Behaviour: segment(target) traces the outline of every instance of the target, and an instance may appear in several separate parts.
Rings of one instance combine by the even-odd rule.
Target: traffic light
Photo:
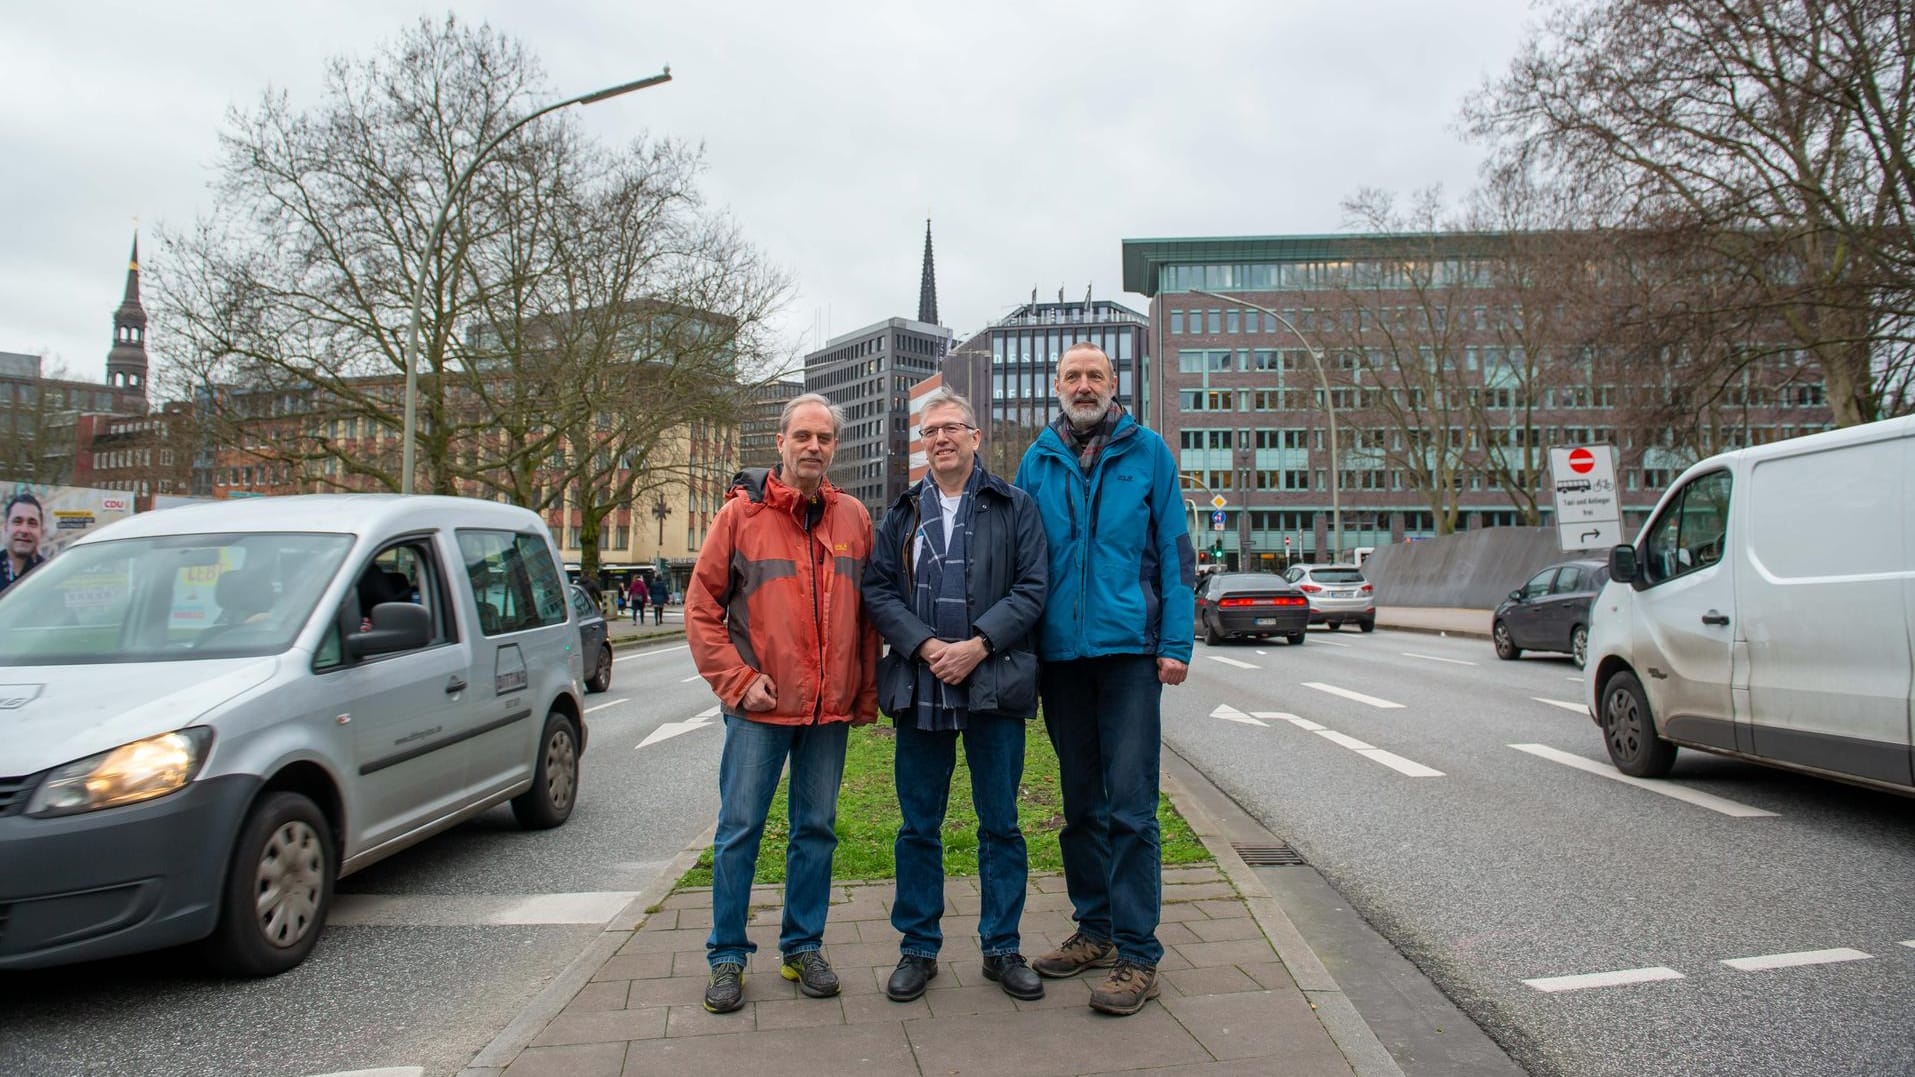
[[[1213,562],[1221,564],[1224,560],[1224,545],[1222,539],[1220,538],[1215,540],[1211,549],[1211,557]]]

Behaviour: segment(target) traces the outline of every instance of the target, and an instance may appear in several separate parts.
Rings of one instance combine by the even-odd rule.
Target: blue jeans
[[[942,945],[940,918],[944,905],[941,829],[945,817],[958,740],[961,736],[971,776],[971,796],[978,819],[978,859],[981,895],[979,935],[984,956],[1017,953],[1028,868],[1025,840],[1018,826],[1016,796],[1023,771],[1026,729],[1024,719],[972,713],[963,732],[924,732],[904,723],[897,726],[894,778],[903,820],[895,842],[896,894],[890,920],[902,936],[900,950],[905,956],[936,957]]]
[[[750,894],[764,825],[784,764],[789,757],[791,774],[788,791],[790,834],[786,856],[786,880],[779,950],[786,955],[820,949],[826,920],[836,836],[835,813],[845,757],[848,723],[786,726],[749,721],[727,714],[719,777],[720,807],[714,842],[713,875],[713,927],[707,942],[709,963],[744,962],[757,949],[746,933]]]
[[[1155,967],[1164,952],[1155,934],[1161,910],[1161,850],[1158,817],[1161,722],[1161,689],[1154,655],[1119,655],[1041,665],[1040,688],[1046,725],[1059,762],[1065,825],[1059,837],[1068,891],[1079,931],[1094,939],[1115,941],[1119,959]]]

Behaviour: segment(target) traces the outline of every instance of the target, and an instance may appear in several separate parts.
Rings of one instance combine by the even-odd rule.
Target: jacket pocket
[[[1038,664],[1036,654],[1030,650],[1018,649],[993,655],[982,664],[972,680],[973,709],[1011,717],[1028,718],[1035,716],[1037,705]]]
[[[915,663],[892,649],[888,649],[879,661],[876,674],[879,708],[888,716],[894,718],[909,717],[913,710],[915,691]]]

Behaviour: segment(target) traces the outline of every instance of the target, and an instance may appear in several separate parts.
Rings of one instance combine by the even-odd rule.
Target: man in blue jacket
[[[1027,450],[1014,483],[1036,500],[1049,541],[1050,591],[1039,628],[1040,689],[1047,729],[1059,760],[1065,824],[1059,840],[1077,929],[1062,945],[1033,962],[1038,973],[1061,979],[1093,967],[1112,970],[1090,996],[1092,1009],[1119,1015],[1135,1013],[1159,992],[1156,969],[1163,952],[1156,935],[1161,903],[1161,856],[1158,821],[1161,686],[1183,682],[1193,645],[1194,555],[1186,527],[1175,460],[1160,435],[1140,425],[1117,402],[1114,370],[1107,355],[1093,344],[1077,343],[1062,355],[1054,385],[1063,411]]]
[[[944,891],[941,837],[959,738],[963,741],[977,817],[981,902],[978,928],[984,975],[1016,999],[1041,999],[1044,985],[1020,954],[1020,923],[1027,883],[1027,847],[1018,825],[1016,796],[1024,765],[1026,722],[1036,712],[1038,667],[1033,635],[1046,594],[1047,556],[1044,531],[1030,496],[993,476],[975,459],[980,437],[972,408],[962,396],[939,390],[924,402],[919,415],[930,472],[896,501],[881,523],[861,587],[865,611],[891,649],[878,668],[878,703],[896,724],[894,780],[903,819],[895,842],[896,894],[890,919],[901,936],[901,958],[885,989],[889,999],[905,1003],[921,996],[938,970]]]

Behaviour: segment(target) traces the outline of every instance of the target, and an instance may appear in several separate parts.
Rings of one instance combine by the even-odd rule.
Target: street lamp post
[[[476,171],[505,140],[534,119],[575,104],[588,105],[669,81],[671,77],[668,67],[657,75],[566,99],[543,107],[519,119],[483,145],[454,180],[439,211],[426,245],[413,295],[404,364],[405,368],[401,493],[412,494],[414,484],[417,389],[417,357],[428,264],[437,251],[453,205]]]
[[[1341,562],[1341,552],[1340,469],[1338,459],[1338,426],[1335,404],[1319,352],[1291,321],[1278,312],[1235,296],[1227,296],[1198,289],[1191,289],[1192,294],[1200,295],[1262,312],[1281,324],[1301,342],[1310,358],[1323,395],[1329,430],[1329,455],[1333,519],[1332,528],[1333,562]]]

